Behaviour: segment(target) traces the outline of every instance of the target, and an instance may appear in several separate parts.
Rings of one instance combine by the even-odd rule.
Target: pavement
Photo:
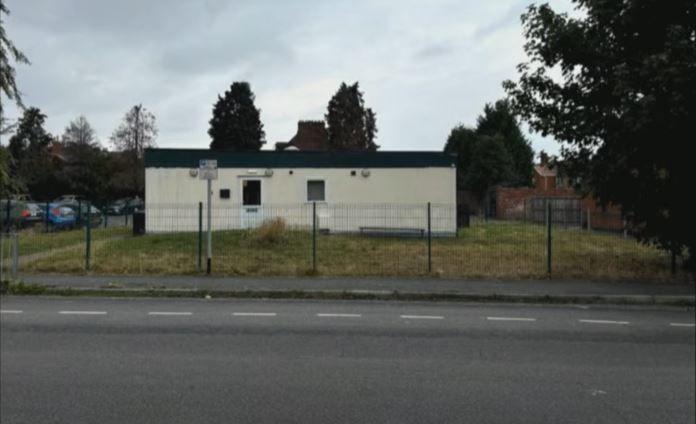
[[[327,278],[319,277],[297,278],[266,277],[262,278],[241,278],[198,276],[98,276],[27,275],[20,278],[27,283],[59,288],[93,289],[116,288],[127,290],[143,290],[152,288],[176,290],[201,290],[223,292],[256,292],[264,296],[273,293],[299,292],[332,294],[341,293],[364,295],[388,296],[396,292],[402,295],[440,296],[445,297],[449,295],[478,300],[492,300],[533,301],[542,299],[559,301],[650,304],[655,303],[677,303],[694,305],[696,297],[696,286],[693,282],[675,283],[641,282],[613,282],[532,280],[508,281],[480,280],[457,280],[430,278]]]
[[[0,423],[7,424],[35,422],[72,423],[220,423],[436,423],[465,422],[488,423],[552,422],[575,423],[693,423],[696,418],[695,309],[655,306],[488,304],[437,302],[327,301],[236,299],[128,299],[69,297],[3,296],[0,300]]]

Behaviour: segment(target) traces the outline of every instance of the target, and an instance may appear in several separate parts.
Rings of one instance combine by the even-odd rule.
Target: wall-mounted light
[[[264,171],[264,175],[268,177],[271,177],[273,174],[274,173],[272,169],[269,168]]]
[[[370,170],[366,169],[362,169],[361,171],[361,175],[366,178],[370,176]]]
[[[197,177],[198,175],[198,169],[196,168],[191,168],[189,171],[189,176],[193,178]]]

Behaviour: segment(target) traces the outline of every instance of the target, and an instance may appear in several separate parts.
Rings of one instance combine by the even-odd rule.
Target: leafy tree
[[[499,100],[492,104],[485,104],[483,115],[478,117],[476,132],[481,135],[485,135],[493,137],[499,136],[503,143],[511,161],[511,172],[507,183],[516,186],[529,186],[532,182],[534,152],[528,139],[524,136],[507,100]]]
[[[472,191],[482,199],[489,188],[497,184],[509,181],[514,177],[513,161],[503,138],[498,134],[491,136],[479,134],[476,130],[460,125],[452,130],[445,145],[444,152],[457,155],[457,184],[460,189]]]
[[[517,82],[507,81],[503,84],[512,101],[513,107],[536,131],[551,135],[563,143],[562,153],[565,172],[576,179],[580,179],[603,204],[617,203],[645,241],[654,242],[665,248],[680,252],[686,247],[692,266],[696,266],[696,228],[693,224],[694,206],[686,185],[696,180],[696,168],[693,163],[693,124],[696,120],[696,3],[692,0],[631,0],[612,2],[600,0],[574,0],[583,16],[575,18],[556,12],[548,5],[530,6],[522,17],[526,40],[525,49],[530,61],[519,66],[520,76]]]
[[[64,132],[62,140],[66,145],[72,144],[85,145],[93,145],[96,141],[96,137],[94,129],[88,121],[85,116],[82,115],[69,123]]]
[[[26,56],[19,50],[9,38],[6,32],[2,17],[3,13],[7,15],[10,13],[3,0],[0,0],[0,94],[4,93],[7,98],[14,101],[21,108],[23,105],[20,92],[17,87],[15,79],[15,71],[11,63],[11,60],[18,64],[28,64],[30,63]],[[0,98],[0,135],[7,133],[7,129],[5,123],[3,104]]]
[[[46,117],[38,108],[31,107],[25,110],[14,135],[10,138],[8,149],[11,156],[10,174],[29,190],[32,195],[39,197],[51,195],[52,191],[51,186],[53,182],[54,165],[47,149],[53,138],[45,129],[44,124]]]
[[[328,104],[328,109],[325,118],[327,122],[328,142],[330,150],[340,150],[359,151],[363,150],[374,151],[380,147],[374,141],[377,131],[375,113],[369,108],[365,108],[363,94],[359,89],[358,81],[349,86],[343,82]]]
[[[10,174],[10,165],[11,157],[8,150],[4,146],[0,146],[0,198],[7,198],[9,194],[12,194],[26,190],[21,181]]]
[[[122,122],[116,129],[111,137],[111,142],[117,151],[122,152],[124,157],[128,158],[126,167],[120,171],[126,175],[129,182],[130,188],[129,195],[138,195],[142,196],[144,191],[144,173],[143,158],[145,148],[156,146],[156,139],[158,132],[155,116],[140,104],[132,107],[125,115]]]
[[[238,151],[251,151],[260,150],[265,141],[265,135],[260,118],[260,110],[254,105],[255,97],[248,82],[234,82],[223,96],[218,96],[218,100],[213,107],[213,116],[209,122],[210,126],[208,133],[211,138],[210,149],[226,149]]]
[[[108,152],[101,148],[95,136],[95,131],[84,116],[80,116],[67,125],[63,136],[64,156],[65,162],[60,176],[61,180],[67,183],[70,192],[83,195],[92,200],[101,200],[108,196],[110,176],[108,163],[109,159]]]

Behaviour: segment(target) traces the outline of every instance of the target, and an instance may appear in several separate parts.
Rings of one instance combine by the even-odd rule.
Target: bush
[[[281,218],[275,218],[273,219],[265,220],[260,226],[252,230],[250,230],[248,240],[253,243],[265,246],[275,246],[287,244],[288,240],[288,234],[285,221]]]

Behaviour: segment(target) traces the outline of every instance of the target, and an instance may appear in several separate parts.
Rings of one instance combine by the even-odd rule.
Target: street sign
[[[199,161],[199,179],[204,180],[216,180],[218,177],[218,171],[217,160],[206,159]]]

